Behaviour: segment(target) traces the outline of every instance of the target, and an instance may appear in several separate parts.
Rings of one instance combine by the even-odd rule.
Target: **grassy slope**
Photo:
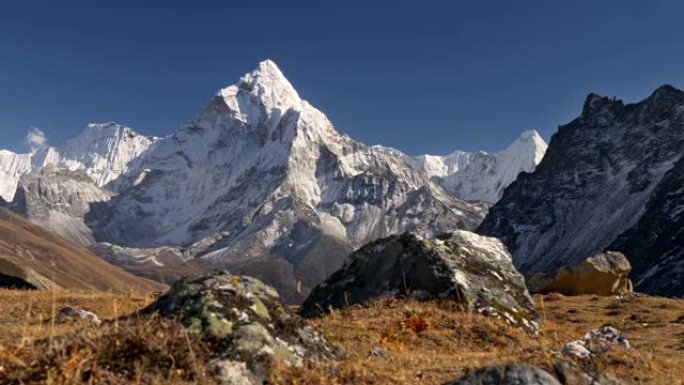
[[[31,269],[46,279],[63,288],[147,292],[163,290],[166,286],[153,281],[135,276],[115,266],[111,265],[86,249],[66,240],[31,223],[3,209],[0,209],[0,272],[6,272],[12,276],[26,268]],[[31,282],[40,288],[45,286]]]
[[[634,347],[630,350],[616,349],[609,351],[596,360],[596,365],[630,383],[674,385],[684,383],[684,300],[649,297],[564,297],[552,294],[535,299],[546,321],[539,337],[533,338],[495,320],[466,312],[459,307],[448,303],[423,303],[390,300],[377,302],[369,306],[346,309],[311,322],[348,353],[344,359],[295,369],[278,368],[273,375],[273,384],[395,384],[406,383],[439,384],[457,377],[466,371],[487,365],[515,362],[525,362],[548,367],[554,361],[552,350],[557,350],[567,341],[580,338],[590,329],[609,323],[624,331]],[[83,379],[95,383],[214,383],[202,367],[211,356],[197,336],[186,334],[176,323],[155,319],[142,319],[112,323],[93,328],[82,323],[55,325],[52,321],[53,309],[68,304],[95,311],[104,318],[113,318],[142,307],[153,299],[139,295],[89,292],[23,292],[0,290],[0,383],[12,383],[10,379],[21,380],[25,383],[80,383]],[[386,352],[385,356],[371,355],[372,348],[380,348]],[[59,334],[77,333],[67,338],[59,338]]]

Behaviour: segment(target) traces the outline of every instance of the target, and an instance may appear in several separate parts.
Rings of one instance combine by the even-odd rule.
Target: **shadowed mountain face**
[[[0,207],[0,286],[7,287],[45,289],[69,288],[71,289],[149,292],[165,289],[164,285],[135,276],[107,263],[101,258],[83,248],[37,226]]]
[[[616,250],[622,250],[629,253],[635,273],[633,277],[638,290],[654,294],[667,296],[676,295],[680,296],[684,295],[684,157],[681,157],[674,167],[668,171],[654,191],[646,207],[644,214],[636,225],[617,239],[609,248]]]
[[[684,93],[670,86],[663,86],[640,103],[630,104],[592,94],[587,98],[581,116],[563,127],[553,136],[544,158],[534,172],[521,174],[505,191],[501,200],[493,206],[477,232],[501,238],[513,254],[515,265],[526,274],[541,271],[550,272],[561,266],[569,266],[607,248],[623,252],[633,264],[637,290],[670,295],[684,295],[682,260],[682,172],[682,158],[684,154]]]

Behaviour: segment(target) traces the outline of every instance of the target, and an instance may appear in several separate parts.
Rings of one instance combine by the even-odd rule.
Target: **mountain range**
[[[301,98],[274,62],[266,60],[232,86],[220,90],[203,108],[197,118],[164,138],[146,137],[115,123],[89,125],[78,137],[57,148],[46,148],[30,154],[1,153],[0,166],[4,206],[69,239],[91,248],[109,261],[142,275],[168,281],[191,270],[227,268],[237,273],[253,275],[274,285],[289,302],[303,301],[310,288],[338,268],[350,252],[371,240],[409,230],[427,236],[455,229],[476,229],[501,191],[521,171],[532,171],[547,147],[536,132],[526,132],[507,149],[496,154],[458,152],[442,157],[412,157],[378,147],[369,147],[337,131],[326,115]]]
[[[0,150],[0,204],[40,226],[87,248],[114,264],[136,274],[168,283],[182,276],[226,268],[235,273],[253,275],[273,285],[288,302],[302,302],[311,288],[340,267],[348,253],[375,239],[411,230],[426,238],[458,228],[500,238],[513,255],[515,266],[525,274],[554,271],[605,250],[621,251],[631,260],[636,290],[663,295],[684,295],[684,188],[684,93],[670,86],[662,86],[640,103],[629,104],[594,94],[588,96],[579,117],[558,129],[548,147],[536,131],[524,131],[508,148],[496,153],[454,151],[444,156],[406,154],[390,147],[365,145],[336,130],[324,113],[302,99],[274,62],[267,60],[234,84],[217,92],[194,119],[163,138],[147,137],[117,123],[89,124],[80,135],[61,146],[37,149],[25,155]]]

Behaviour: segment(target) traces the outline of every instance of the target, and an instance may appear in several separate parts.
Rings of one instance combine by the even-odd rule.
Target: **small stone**
[[[379,347],[373,347],[370,352],[370,356],[380,358],[386,358],[388,355],[387,351]]]
[[[82,319],[87,320],[97,325],[101,325],[101,321],[95,313],[74,307],[67,306],[62,308],[61,308],[57,314],[56,321],[59,322],[66,322],[78,319]]]
[[[581,359],[585,359],[591,357],[591,352],[586,348],[584,340],[577,340],[566,343],[562,349],[561,353],[567,356]]]
[[[611,326],[603,326],[593,330],[586,334],[584,338],[587,347],[592,351],[597,347],[602,347],[606,345],[616,345],[627,349],[630,348],[630,344],[623,334],[615,328]]]

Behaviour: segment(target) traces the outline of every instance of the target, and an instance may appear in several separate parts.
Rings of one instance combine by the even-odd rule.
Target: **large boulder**
[[[522,276],[513,266],[510,255],[499,240],[464,231],[457,231],[431,239],[425,239],[413,233],[406,233],[392,236],[369,243],[350,255],[342,268],[333,274],[324,282],[316,287],[301,307],[300,314],[306,317],[316,316],[330,309],[366,302],[379,297],[409,296],[419,299],[453,299],[481,313],[500,317],[513,324],[533,333],[538,326],[538,317]]]
[[[556,292],[566,295],[583,295],[588,294],[604,296],[613,295],[621,295],[632,291],[632,281],[627,277],[631,269],[630,263],[622,253],[611,251],[607,251],[588,258],[573,267],[562,267],[553,275],[538,273],[528,277],[527,284],[530,292],[543,294],[552,292]]]
[[[559,381],[547,371],[536,367],[519,364],[514,365],[496,366],[483,368],[466,375],[455,381],[448,383],[444,385],[499,385],[504,384],[527,385],[562,385]]]
[[[340,352],[318,332],[280,302],[277,292],[257,279],[245,276],[233,276],[227,272],[193,279],[183,279],[174,284],[168,293],[143,310],[141,314],[157,313],[164,317],[175,319],[183,323],[190,332],[200,333],[215,351],[215,358],[208,366],[221,384],[261,384],[267,381],[270,369],[278,363],[296,367],[307,361],[321,360],[337,356]]]

